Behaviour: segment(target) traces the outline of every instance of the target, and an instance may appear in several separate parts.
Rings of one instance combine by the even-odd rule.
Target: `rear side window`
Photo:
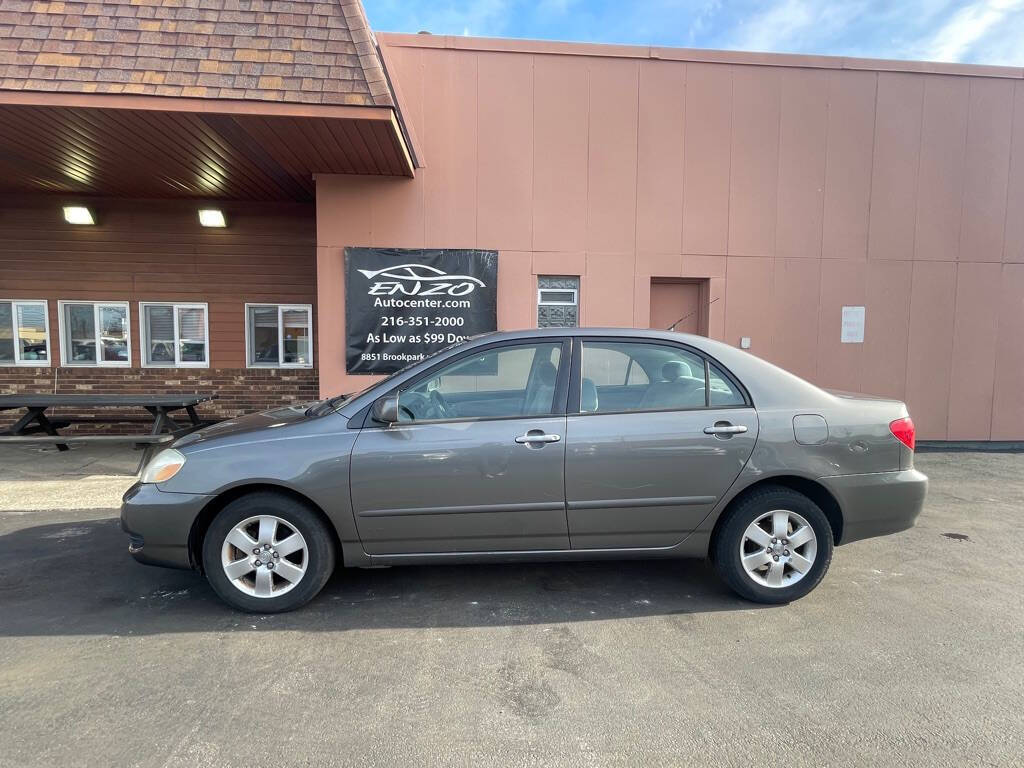
[[[740,406],[745,405],[744,395],[734,380],[709,361],[705,373],[705,357],[672,345],[635,341],[583,341],[581,354],[580,413],[617,413],[635,411],[663,411]]]
[[[718,407],[741,406],[745,404],[743,396],[725,375],[713,364],[709,363],[709,401],[711,407]]]
[[[582,349],[582,367],[580,401],[580,412],[605,413],[651,410],[673,410],[706,407],[704,363],[700,357],[674,346],[637,342],[584,341]]]

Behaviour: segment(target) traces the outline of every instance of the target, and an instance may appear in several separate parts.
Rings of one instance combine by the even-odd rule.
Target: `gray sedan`
[[[338,563],[352,567],[413,564],[630,558],[710,558],[727,584],[745,599],[768,603],[790,602],[810,592],[826,574],[836,545],[912,527],[924,501],[928,479],[913,468],[914,427],[903,402],[825,391],[748,353],[703,337],[632,329],[546,329],[491,334],[451,347],[353,395],[233,419],[188,435],[155,456],[123,499],[122,522],[132,555],[142,563],[201,570],[219,595],[235,608],[264,613],[294,609],[317,595]]]

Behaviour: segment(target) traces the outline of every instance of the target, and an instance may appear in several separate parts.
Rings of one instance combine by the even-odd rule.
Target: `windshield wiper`
[[[306,416],[319,416],[334,410],[346,400],[350,398],[351,394],[343,394],[328,399],[317,404],[306,410]]]

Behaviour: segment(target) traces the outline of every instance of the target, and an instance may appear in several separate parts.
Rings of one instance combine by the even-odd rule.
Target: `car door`
[[[570,541],[573,549],[668,547],[678,543],[699,525],[736,478],[752,452],[758,429],[757,415],[739,383],[691,348],[669,343],[613,338],[583,338],[575,353],[566,432],[566,494]]]
[[[398,393],[399,421],[387,427],[368,421],[353,445],[350,485],[357,529],[364,548],[369,554],[386,554],[569,549],[564,493],[565,415],[571,347],[568,339],[546,338],[533,341],[502,342],[475,349],[424,373]]]

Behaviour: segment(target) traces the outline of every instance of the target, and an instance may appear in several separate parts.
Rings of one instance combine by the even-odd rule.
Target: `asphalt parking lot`
[[[0,766],[540,766],[645,765],[930,766],[1021,765],[1024,738],[1024,454],[921,453],[917,464],[933,479],[926,510],[913,531],[839,548],[825,583],[803,601],[784,607],[756,607],[731,596],[704,563],[647,562],[445,567],[342,571],[310,606],[292,615],[249,616],[226,609],[197,574],[148,568],[131,561],[116,520],[118,495],[130,484],[136,456],[80,449],[67,454],[4,448],[0,463]]]

